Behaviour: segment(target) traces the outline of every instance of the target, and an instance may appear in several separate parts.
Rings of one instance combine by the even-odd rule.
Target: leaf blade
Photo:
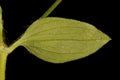
[[[78,21],[76,20],[60,18],[44,18],[39,20],[38,20],[31,25],[25,33],[21,39],[21,45],[22,45],[26,48],[33,54],[39,58],[43,59],[43,60],[55,63],[62,63],[67,62],[73,60],[74,60],[85,57],[95,52],[110,40],[110,38],[105,34],[99,30],[94,27],[94,26],[87,23]]]

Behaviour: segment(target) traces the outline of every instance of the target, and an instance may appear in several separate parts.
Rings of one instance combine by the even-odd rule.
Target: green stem
[[[6,63],[8,54],[6,53],[0,53],[0,80],[5,80],[5,75],[6,67]]]
[[[2,8],[0,6],[0,46],[4,44],[1,43],[3,43],[3,39],[2,35],[3,27],[2,14]]]
[[[5,80],[5,74],[6,68],[6,64],[8,53],[7,55],[8,48],[4,46],[3,41],[2,33],[3,29],[2,20],[2,8],[0,6],[0,80]]]
[[[52,5],[41,17],[42,18],[44,18],[48,16],[56,7],[60,4],[62,0],[56,0]]]

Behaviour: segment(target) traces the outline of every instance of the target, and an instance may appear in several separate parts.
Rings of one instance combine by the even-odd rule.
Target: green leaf
[[[55,18],[50,17],[46,18],[42,18],[36,21],[30,26],[22,37],[19,41],[26,49],[39,58],[40,58],[46,61],[56,63],[62,63],[78,59],[85,57],[95,52],[110,40],[110,38],[105,34],[99,30],[94,27],[94,26],[87,23],[75,20],[70,19],[58,18],[53,17]]]

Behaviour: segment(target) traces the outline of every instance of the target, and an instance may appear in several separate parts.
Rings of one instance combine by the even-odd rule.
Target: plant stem
[[[60,4],[62,0],[56,0],[52,5],[41,17],[42,18],[44,18],[48,16],[56,7]]]
[[[2,32],[3,28],[3,24],[1,23],[3,23],[2,18],[2,8],[0,6],[0,46],[4,44],[1,43],[3,43],[3,39],[2,34],[3,36]]]
[[[5,80],[5,76],[6,68],[6,63],[8,54],[6,53],[0,53],[0,80]]]

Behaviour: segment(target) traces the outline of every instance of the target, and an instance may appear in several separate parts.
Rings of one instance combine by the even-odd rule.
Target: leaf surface
[[[30,26],[26,31],[24,35],[23,35],[19,41],[22,43],[20,44],[26,48],[26,49],[39,58],[40,58],[46,61],[56,63],[62,63],[78,59],[85,57],[95,52],[99,49],[111,39],[105,34],[93,26],[93,25],[83,22],[71,19],[59,18],[53,17],[49,17],[47,18],[43,18],[36,21],[31,25]]]

